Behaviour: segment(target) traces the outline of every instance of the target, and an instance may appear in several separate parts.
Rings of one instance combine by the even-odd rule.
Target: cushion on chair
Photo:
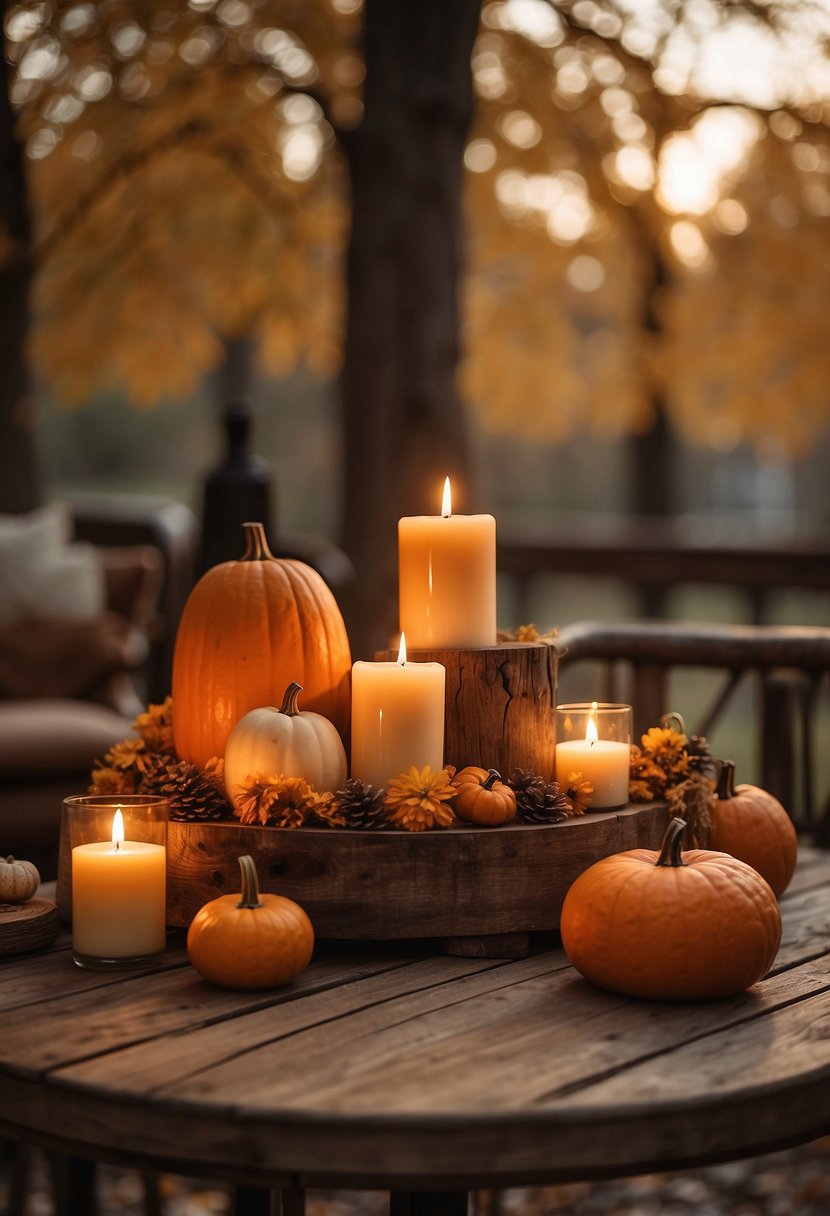
[[[112,745],[131,733],[131,721],[110,708],[95,704],[57,699],[41,699],[29,701],[0,702],[0,780],[28,777],[34,783],[52,773],[88,774],[95,759],[103,757]],[[66,792],[83,792],[77,789]]]
[[[87,543],[70,543],[71,522],[67,506],[55,503],[30,513],[18,516],[2,515],[0,521],[0,624],[57,616],[80,619],[94,617],[104,609],[106,589],[99,553],[94,546]]]

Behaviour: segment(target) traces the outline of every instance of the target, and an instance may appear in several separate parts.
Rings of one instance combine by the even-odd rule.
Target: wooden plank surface
[[[63,1138],[85,1151],[143,1153],[154,1160],[251,1178],[316,1185],[481,1186],[580,1177],[697,1162],[768,1149],[830,1130],[830,856],[803,852],[791,893],[783,898],[784,936],[774,968],[752,991],[726,1000],[699,1004],[643,1002],[603,992],[577,976],[556,944],[544,944],[523,961],[447,958],[429,945],[323,948],[295,984],[271,993],[237,993],[210,987],[189,967],[179,943],[150,974],[99,975],[74,968],[64,940],[46,954],[0,966],[0,1076],[7,1129]]]

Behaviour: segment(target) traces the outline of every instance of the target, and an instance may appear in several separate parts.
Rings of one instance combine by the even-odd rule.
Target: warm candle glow
[[[121,810],[117,809],[114,814],[112,832],[112,841],[117,850],[125,840],[125,836],[123,820],[123,816]]]
[[[397,662],[402,666],[406,664],[407,658],[405,632],[401,631],[399,650]]]
[[[452,517],[451,488],[450,479],[447,475],[444,485],[441,512],[442,517],[448,518]]]
[[[592,747],[597,743],[599,736],[595,720],[592,713],[588,718],[586,726],[586,732],[585,739]],[[597,705],[594,702],[594,707]]]

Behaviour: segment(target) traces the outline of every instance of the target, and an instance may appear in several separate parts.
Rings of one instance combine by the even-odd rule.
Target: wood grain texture
[[[197,824],[170,822],[168,833],[168,924],[186,927],[204,902],[239,889],[238,856],[249,852],[256,861],[261,889],[297,900],[310,916],[318,937],[326,939],[391,940],[432,937],[483,936],[557,929],[562,903],[570,884],[594,860],[631,847],[658,847],[666,824],[664,805],[631,806],[619,812],[600,812],[550,826],[514,823],[491,829],[459,824],[448,829],[420,833],[313,829],[284,830],[231,823]]]
[[[55,902],[35,896],[24,903],[9,904],[0,902],[0,955],[12,955],[39,950],[53,942],[60,932],[60,918]]]
[[[516,643],[466,650],[411,650],[408,657],[413,661],[441,663],[445,668],[445,760],[459,769],[471,765],[495,768],[506,778],[517,768],[530,769],[552,781],[555,773],[555,719],[558,655],[554,639],[542,642]],[[386,651],[376,653],[375,659],[395,660],[398,652]]]
[[[269,993],[235,993],[209,987],[183,961],[181,949],[169,952],[175,965],[143,975],[125,973],[79,990],[66,948],[0,965],[0,1084],[4,1097],[0,1130],[39,1137],[76,1149],[278,1184],[447,1188],[521,1184],[671,1168],[768,1150],[830,1132],[830,856],[805,851],[794,891],[781,901],[785,935],[773,972],[750,991],[722,1001],[695,1003],[645,1002],[601,991],[574,973],[560,948],[543,943],[521,961],[442,957],[431,944],[320,947],[311,968],[293,984]]]

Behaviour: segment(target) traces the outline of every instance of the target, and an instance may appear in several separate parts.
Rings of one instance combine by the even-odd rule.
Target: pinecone
[[[571,803],[557,782],[547,782],[531,770],[515,769],[507,784],[515,791],[519,817],[527,822],[551,824],[559,822],[573,815]]]
[[[714,762],[708,741],[704,736],[694,735],[687,739],[686,749],[689,760],[689,769],[709,776],[714,776]]]
[[[223,785],[215,776],[208,774],[198,766],[171,756],[160,756],[146,773],[141,784],[141,792],[161,795],[169,799],[169,813],[171,820],[206,821],[230,818],[231,810]]]
[[[389,830],[393,828],[385,803],[385,790],[365,783],[357,778],[350,778],[336,795],[334,805],[337,816],[343,820],[342,826],[352,829],[371,830]]]

